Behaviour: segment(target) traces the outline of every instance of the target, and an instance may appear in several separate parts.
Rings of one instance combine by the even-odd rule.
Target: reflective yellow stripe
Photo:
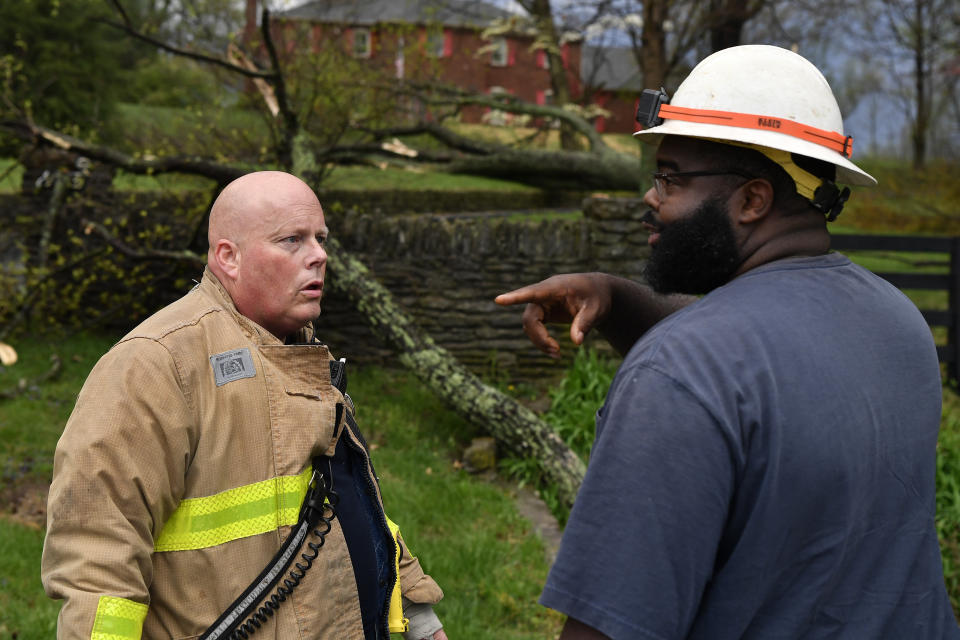
[[[155,551],[160,552],[190,550],[211,547],[234,540],[275,530],[279,526],[296,524],[300,508],[313,470],[309,467],[297,476],[283,476],[228,490],[211,496],[184,499],[165,524],[155,544]]]
[[[396,574],[396,581],[393,587],[388,615],[388,625],[390,633],[395,633],[406,632],[409,627],[409,620],[403,616],[399,572],[400,549],[399,534],[399,527],[388,518],[386,518],[389,529],[395,540],[396,544],[395,566]]]
[[[141,640],[143,622],[147,614],[148,609],[147,605],[122,598],[109,596],[100,596],[90,640]]]

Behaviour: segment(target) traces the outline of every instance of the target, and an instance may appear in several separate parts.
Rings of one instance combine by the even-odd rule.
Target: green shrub
[[[603,404],[607,391],[619,364],[619,360],[594,349],[581,348],[576,353],[572,363],[561,381],[549,391],[552,406],[542,417],[586,463],[594,439],[596,410]],[[539,460],[508,457],[499,463],[503,471],[520,482],[537,488],[541,497],[561,523],[566,523],[570,511],[558,500],[555,489],[545,484],[542,469]]]
[[[0,272],[0,290],[7,292],[0,300],[0,329],[6,332],[27,330],[49,332],[59,327],[73,329],[84,327],[130,327],[160,306],[177,298],[191,288],[190,280],[201,272],[203,266],[196,262],[126,255],[123,250],[105,241],[94,228],[94,223],[102,226],[134,253],[150,250],[181,252],[192,240],[207,203],[205,198],[171,196],[163,199],[150,195],[127,193],[95,201],[80,195],[69,198],[55,216],[49,216],[49,204],[44,197],[33,199],[0,197],[0,206],[9,205],[14,210],[5,212],[4,233],[0,235],[0,252],[8,262]]]
[[[932,163],[922,171],[903,166],[868,162],[862,164],[879,182],[875,188],[856,188],[838,220],[840,224],[861,231],[872,231],[897,234],[929,233],[955,235],[960,231],[960,210],[957,205],[960,201],[960,167],[953,163]]]
[[[127,90],[128,95],[137,97],[137,104],[154,107],[164,107],[187,108],[193,105],[202,104],[210,106],[223,103],[222,83],[211,82],[212,78],[208,68],[194,61],[179,57],[159,55],[145,60],[139,65]]]
[[[945,390],[942,422],[938,445],[936,479],[937,484],[936,503],[936,522],[943,560],[945,580],[955,612],[960,618],[960,397],[949,390]]]
[[[571,366],[563,379],[556,388],[550,391],[551,407],[544,417],[575,452],[586,462],[593,444],[595,432],[595,414],[605,401],[607,391],[619,365],[619,360],[607,355],[601,355],[596,349],[579,349]]]
[[[0,3],[0,76],[3,86],[3,99],[0,103],[0,115],[7,117],[25,114],[41,125],[75,133],[93,131],[110,120],[115,102],[119,99],[134,62],[150,49],[132,39],[118,38],[115,29],[105,23],[111,12],[106,3],[90,0],[21,0]]]

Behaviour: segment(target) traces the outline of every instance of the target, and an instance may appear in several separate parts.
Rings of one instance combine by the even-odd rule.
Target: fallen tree
[[[393,348],[401,362],[409,367],[439,396],[461,415],[493,436],[513,454],[537,459],[546,481],[556,488],[559,501],[568,507],[572,504],[585,470],[584,463],[543,420],[511,398],[486,385],[420,329],[383,286],[376,282],[362,264],[332,240],[329,249],[330,282],[332,287],[350,300],[378,336]],[[0,128],[36,146],[52,146],[65,151],[90,157],[131,173],[152,175],[168,172],[205,176],[216,181],[216,193],[232,179],[248,172],[248,168],[195,157],[137,157],[103,145],[94,144],[36,124],[26,118],[0,121]],[[278,140],[277,157],[283,169],[300,176],[315,187],[321,172],[320,164],[344,149],[314,147],[296,112],[285,98],[275,102],[284,133]],[[84,233],[98,237],[120,254],[139,260],[162,260],[203,266],[205,252],[190,246],[181,250],[158,250],[127,244],[104,226],[87,219]],[[257,75],[276,97],[284,76],[276,65],[273,70]],[[13,318],[22,320],[30,305],[33,294],[28,291],[12,314]],[[494,146],[475,144],[475,149],[485,149],[488,160],[503,153]],[[264,38],[269,38],[269,13],[263,10]],[[134,32],[119,4],[115,3],[123,16],[125,32]],[[44,268],[36,276],[41,279],[51,278],[51,270]],[[83,263],[75,257],[73,263],[79,265]],[[205,234],[194,233],[195,240]]]
[[[639,181],[639,158],[616,151],[608,146],[576,106],[559,107],[526,103],[509,96],[485,96],[465,93],[452,87],[423,87],[404,90],[431,107],[452,107],[455,114],[459,107],[471,105],[500,110],[514,115],[527,116],[539,122],[541,127],[549,127],[552,121],[561,122],[587,142],[583,151],[549,150],[468,139],[437,122],[421,122],[413,126],[367,130],[373,142],[361,145],[336,145],[326,150],[327,158],[342,162],[368,154],[385,156],[404,163],[433,163],[440,171],[505,179],[543,188],[635,191]],[[424,149],[387,142],[395,138],[413,136],[426,134],[444,146],[443,150]]]

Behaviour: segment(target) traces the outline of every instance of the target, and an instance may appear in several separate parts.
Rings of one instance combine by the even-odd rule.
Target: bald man
[[[273,639],[385,640],[392,631],[403,631],[406,640],[447,639],[431,606],[443,597],[440,589],[409,552],[395,524],[385,515],[378,483],[345,386],[344,368],[314,336],[311,323],[319,314],[325,276],[327,226],[314,191],[296,177],[280,172],[257,172],[239,178],[224,189],[210,211],[208,264],[200,285],[135,328],[102,357],[86,381],[56,449],[41,577],[48,596],[64,600],[58,623],[58,638],[229,638],[237,626]],[[300,562],[293,591],[274,598],[275,587],[248,599],[277,604],[269,616],[238,604],[276,559],[288,574],[282,561],[288,545]],[[322,489],[331,484],[335,493],[324,501]]]

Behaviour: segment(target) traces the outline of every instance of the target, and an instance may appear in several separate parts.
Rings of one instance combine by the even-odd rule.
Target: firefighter
[[[64,600],[57,627],[60,639],[238,638],[254,631],[264,638],[363,640],[388,639],[390,631],[404,631],[408,640],[447,638],[431,606],[443,597],[440,588],[422,569],[382,507],[379,484],[345,387],[345,363],[335,360],[313,331],[325,283],[327,226],[315,193],[295,176],[273,171],[247,174],[225,187],[210,212],[208,263],[200,283],[184,297],[153,315],[124,337],[98,362],[86,381],[56,449],[41,578],[48,596]],[[277,575],[267,593],[258,582],[274,561]],[[280,552],[294,532],[305,537],[286,557]],[[261,599],[244,607],[243,600],[258,588]],[[323,515],[303,526],[303,514]]]

